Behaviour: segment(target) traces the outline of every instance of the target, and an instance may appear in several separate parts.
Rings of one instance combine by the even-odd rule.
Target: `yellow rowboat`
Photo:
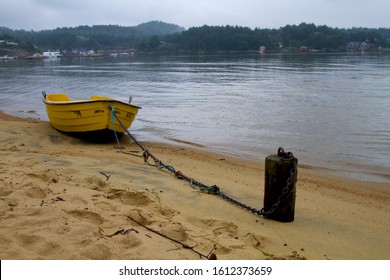
[[[114,131],[120,133],[124,132],[122,126],[112,114],[112,110],[126,129],[130,127],[140,107],[124,102],[104,96],[93,96],[89,99],[85,100],[71,100],[66,94],[62,93],[47,94],[43,91],[43,101],[46,105],[46,109],[50,123],[56,129],[63,132],[78,132],[83,133],[107,131]]]

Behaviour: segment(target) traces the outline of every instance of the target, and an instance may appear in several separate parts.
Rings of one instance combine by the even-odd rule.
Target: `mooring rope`
[[[110,105],[109,108],[111,111],[111,121],[112,129],[114,133],[116,142],[121,153],[138,157],[144,157],[142,156],[141,156],[131,152],[125,152],[121,146],[118,135],[117,134],[115,127],[115,122],[116,116],[114,112],[114,106],[112,105]],[[121,125],[122,127],[122,124]]]
[[[119,118],[115,113],[114,105],[110,105],[109,108],[111,111],[112,126],[119,149],[123,153],[141,157],[141,156],[130,153],[123,152],[117,134],[114,123],[116,119],[122,128],[125,134],[143,151],[143,155],[144,161],[148,165],[156,167],[159,169],[165,169],[174,175],[176,178],[184,180],[188,182],[192,188],[198,189],[209,194],[217,195],[223,199],[239,207],[247,210],[257,215],[267,217],[273,213],[279,205],[282,200],[287,196],[288,196],[290,192],[285,192],[280,196],[275,204],[270,211],[264,211],[264,208],[260,209],[257,209],[240,202],[221,191],[221,189],[216,185],[209,186],[202,183],[196,180],[185,175],[181,172],[176,170],[173,166],[165,164],[155,156],[133,136],[123,124]],[[291,183],[289,178],[286,188],[288,191]],[[153,158],[154,164],[149,163],[149,158]],[[292,153],[288,153],[288,157],[293,157]],[[291,176],[294,176],[294,172]]]

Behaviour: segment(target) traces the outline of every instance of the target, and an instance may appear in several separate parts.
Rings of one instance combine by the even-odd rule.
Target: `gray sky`
[[[390,0],[370,0],[366,1],[352,0],[153,0],[17,0],[1,0],[0,7],[0,25],[15,29],[35,30],[52,29],[59,27],[71,27],[82,25],[115,24],[125,26],[132,26],[153,20],[158,20],[179,25],[185,28],[205,25],[233,25],[264,28],[277,28],[290,24],[298,24],[303,22],[342,28],[357,27],[390,27]]]

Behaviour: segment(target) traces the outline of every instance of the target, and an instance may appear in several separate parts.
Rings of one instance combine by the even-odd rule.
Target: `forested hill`
[[[59,28],[52,30],[33,31],[19,30],[13,30],[6,27],[0,27],[0,39],[3,37],[12,38],[21,43],[30,43],[40,49],[56,49],[67,50],[75,48],[98,49],[125,48],[133,47],[138,42],[139,38],[145,38],[155,36],[162,37],[166,35],[184,31],[185,29],[177,25],[166,23],[159,21],[151,21],[151,22],[140,24],[136,26],[127,27],[115,25],[99,25],[89,26],[67,27]]]
[[[278,51],[283,50],[296,50],[303,46],[307,47],[308,49],[320,51],[335,51],[358,50],[376,50],[390,47],[390,28],[356,28],[346,29],[332,28],[325,25],[317,26],[313,24],[302,23],[298,25],[287,25],[278,29],[251,29],[247,27],[231,26],[204,26],[191,28],[184,32],[167,36],[167,41],[177,48],[194,51],[229,51],[233,50],[237,51],[258,50],[260,46],[264,46],[268,50]]]
[[[390,28],[357,28],[343,29],[304,23],[297,25],[289,25],[276,29],[265,29],[234,26],[209,26],[193,27],[186,30],[179,26],[158,21],[153,21],[132,27],[126,27],[115,25],[101,25],[57,28],[53,30],[34,31],[16,30],[0,27],[0,42],[15,42],[20,46],[31,51],[36,47],[35,51],[52,50],[99,50],[127,49],[132,48],[137,51],[156,52],[207,52],[230,51],[251,51],[258,50],[260,46],[266,47],[267,51],[275,51],[296,50],[305,45],[309,50],[328,51],[373,51],[390,49]]]

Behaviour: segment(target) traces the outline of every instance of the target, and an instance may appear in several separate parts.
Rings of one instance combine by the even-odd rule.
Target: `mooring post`
[[[282,222],[291,222],[294,220],[295,208],[296,186],[297,174],[297,168],[298,160],[294,157],[292,153],[285,153],[283,148],[278,148],[278,155],[271,155],[265,158],[265,182],[264,205],[264,216],[267,218]]]

